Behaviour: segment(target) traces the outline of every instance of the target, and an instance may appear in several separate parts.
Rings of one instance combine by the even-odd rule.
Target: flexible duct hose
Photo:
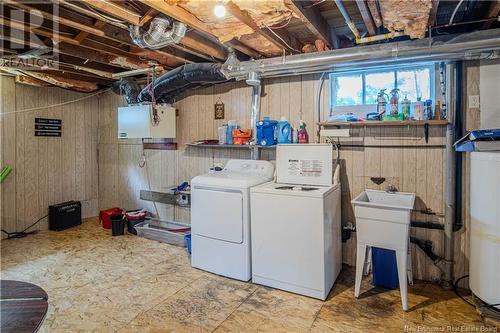
[[[180,22],[171,22],[171,20],[161,15],[159,15],[151,21],[148,31],[144,32],[139,26],[130,26],[129,30],[132,41],[141,48],[158,49],[165,47],[172,44],[178,44],[186,34],[187,30],[187,26]]]

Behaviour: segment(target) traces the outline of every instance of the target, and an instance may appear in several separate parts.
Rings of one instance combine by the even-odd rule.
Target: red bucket
[[[103,228],[108,229],[112,229],[112,225],[110,217],[113,215],[117,215],[125,213],[124,212],[121,208],[115,207],[100,211],[99,218],[102,223]]]

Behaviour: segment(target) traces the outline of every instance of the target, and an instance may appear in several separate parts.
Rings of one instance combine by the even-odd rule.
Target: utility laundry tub
[[[138,236],[153,240],[175,245],[181,246],[185,246],[185,241],[184,236],[190,233],[190,225],[182,223],[170,221],[166,221],[154,219],[150,219],[140,223],[136,224],[135,227]]]
[[[365,261],[366,253],[369,247],[375,247],[392,250],[396,252],[400,290],[404,310],[408,310],[407,297],[408,252],[410,220],[411,212],[414,206],[415,193],[391,192],[372,190],[366,190],[352,200],[356,221],[357,247],[355,297],[359,296]]]

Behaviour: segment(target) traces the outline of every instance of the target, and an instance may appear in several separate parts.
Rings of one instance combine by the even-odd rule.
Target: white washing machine
[[[278,145],[276,157],[276,181],[251,188],[252,244],[252,282],[325,300],[329,293],[341,269],[341,217],[340,213],[341,193],[339,184],[332,185],[332,145],[311,144],[307,145]]]
[[[192,266],[217,274],[244,281],[251,280],[250,218],[250,200],[249,189],[253,186],[267,182],[273,179],[274,167],[269,161],[243,160],[230,160],[222,171],[196,176],[191,182],[191,198]]]

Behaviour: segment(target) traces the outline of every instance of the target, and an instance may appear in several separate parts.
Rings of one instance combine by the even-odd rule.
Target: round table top
[[[10,280],[0,280],[0,306],[1,314],[0,331],[5,333],[10,332],[36,332],[39,328],[47,312],[48,306],[48,295],[43,289],[36,285],[26,282]]]

